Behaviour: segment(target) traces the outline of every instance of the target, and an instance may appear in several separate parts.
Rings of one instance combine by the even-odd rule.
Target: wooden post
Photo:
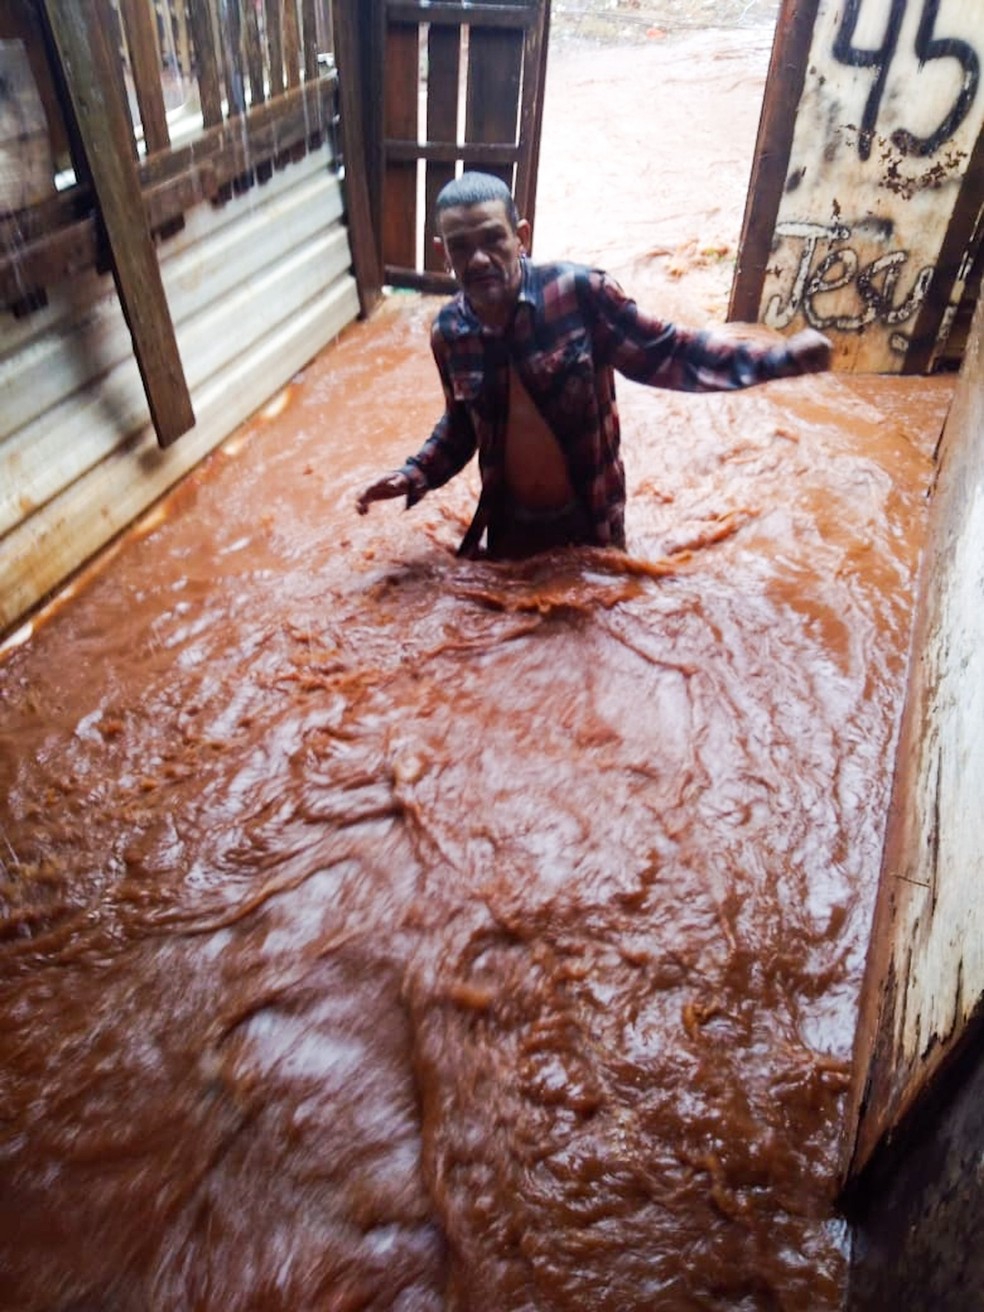
[[[281,94],[284,90],[283,14],[283,0],[266,0],[266,24],[271,98]]]
[[[246,60],[250,86],[250,105],[255,106],[265,102],[266,96],[264,81],[264,69],[263,52],[260,36],[258,16],[255,5],[247,2],[245,9],[244,35]]]
[[[296,87],[300,81],[300,38],[297,0],[284,0],[283,40],[287,82],[288,87]]]
[[[240,117],[246,109],[245,86],[242,52],[242,18],[239,0],[219,0],[219,34],[225,71],[227,118]]]
[[[222,103],[221,82],[215,44],[215,40],[210,0],[189,0],[189,11],[201,110],[203,115],[203,125],[206,129],[222,123]]]
[[[258,14],[255,4],[250,0],[245,7],[245,22],[244,29],[245,47],[250,86],[250,104],[252,109],[266,102],[266,94],[264,80],[264,53],[260,35]],[[268,162],[257,163],[255,173],[258,182],[263,183],[272,176],[272,165]]]
[[[334,44],[338,68],[341,122],[344,163],[344,186],[350,242],[362,316],[366,317],[380,300],[382,286],[382,271],[377,240],[372,222],[367,181],[367,158],[364,129],[360,48],[356,7],[360,0],[335,0],[333,7]]]
[[[521,216],[534,226],[546,71],[550,24],[550,0],[540,0],[541,8],[537,24],[527,30],[524,51],[523,86],[519,135],[520,147],[515,190],[515,198]]]
[[[117,291],[130,332],[159,445],[167,446],[196,424],[142,198],[127,108],[119,96],[112,62],[114,55],[107,38],[110,27],[103,0],[91,6],[64,5],[57,0],[40,0],[65,82],[107,239]]]
[[[170,143],[161,78],[161,56],[153,14],[145,0],[119,0],[120,8],[135,86],[146,151],[148,155],[169,147]]]
[[[304,60],[304,75],[306,80],[312,80],[318,77],[318,39],[314,0],[302,0],[303,38]]]
[[[381,17],[383,25],[383,68],[385,73],[383,121],[383,137],[416,142],[418,137],[418,91],[420,27],[417,22],[388,22],[383,5]],[[417,204],[417,160],[394,160],[386,156],[384,147],[382,170],[383,205],[382,212],[382,246],[384,267],[411,269],[416,268]]]
[[[749,322],[757,321],[765,276],[776,220],[789,166],[793,124],[805,82],[807,62],[819,0],[785,0],[781,8],[772,50],[765,97],[740,238],[740,259],[732,289],[727,319]]]
[[[426,135],[428,143],[457,143],[460,60],[462,29],[458,26],[431,24],[428,35],[428,70]],[[427,271],[444,272],[444,256],[434,245],[436,233],[434,214],[437,195],[455,176],[455,162],[429,161],[425,167],[425,202],[423,268]]]
[[[180,75],[183,79],[192,77],[191,53],[190,46],[187,0],[169,0],[169,6],[172,11],[177,27],[177,55]]]

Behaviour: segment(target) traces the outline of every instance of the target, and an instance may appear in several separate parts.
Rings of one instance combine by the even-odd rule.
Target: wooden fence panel
[[[205,201],[224,204],[235,191],[270,179],[274,167],[320,146],[323,133],[332,136],[336,117],[334,69],[321,77],[318,54],[318,12],[327,13],[327,0],[302,0],[306,27],[299,27],[297,0],[286,0],[294,22],[287,51],[277,17],[268,29],[255,0],[186,0],[173,0],[157,9],[165,25],[165,52],[160,49],[154,7],[145,0],[94,0],[90,6],[67,6],[46,0],[38,6],[46,26],[28,27],[32,58],[40,61],[65,117],[76,184],[0,216],[0,300],[17,315],[28,316],[45,306],[48,289],[65,279],[113,264],[161,442],[171,441],[193,421],[149,233],[169,239],[179,230],[186,210]],[[193,144],[172,148],[162,83],[165,63],[174,75],[192,60],[189,43],[193,41],[203,125]],[[280,71],[296,67],[295,88],[278,94],[272,110],[267,102],[267,48]],[[140,150],[130,115],[131,94],[140,110],[144,149]],[[273,0],[268,8],[279,16],[283,0]],[[302,49],[307,76],[299,80]],[[271,64],[270,87],[278,81]]]
[[[298,146],[303,151],[313,123],[327,129],[335,115],[335,79],[325,77],[311,86],[306,83],[252,112],[246,119],[218,124],[191,143],[151,157],[137,165],[137,177],[148,220],[154,230],[162,227],[196,205],[218,199],[231,182],[262,161],[275,159]],[[79,186],[23,213],[0,218],[0,301],[14,306],[26,293],[55,284],[94,265],[97,248],[97,233],[90,192]]]
[[[384,83],[386,104],[378,162],[369,177],[369,196],[380,195],[373,212],[379,214],[381,256],[387,280],[397,285],[444,292],[455,284],[441,269],[443,261],[433,250],[433,202],[440,187],[462,167],[485,170],[502,178],[513,191],[520,209],[529,215],[534,201],[541,118],[546,35],[549,22],[549,0],[497,0],[493,3],[452,0],[378,0],[379,80]],[[420,141],[417,104],[420,96],[420,44],[423,31],[427,36],[426,140]],[[418,212],[417,167],[422,160],[425,165],[424,199],[427,208],[421,225]],[[463,74],[465,85],[465,123],[458,123],[459,85]],[[423,258],[417,247],[417,227],[424,227]]]
[[[430,24],[427,47],[427,102],[426,135],[428,142],[456,142],[458,138],[458,111],[462,32],[458,26]],[[440,272],[446,268],[443,253],[434,243],[436,232],[434,213],[436,198],[440,191],[455,175],[455,165],[452,161],[429,161],[425,167],[425,220],[423,266],[425,270]]]

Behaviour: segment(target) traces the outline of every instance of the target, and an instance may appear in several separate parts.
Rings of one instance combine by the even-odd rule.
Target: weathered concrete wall
[[[110,275],[87,276],[53,291],[48,308],[21,321],[5,313],[0,327],[0,634],[56,587],[228,435],[359,313],[340,183],[327,145],[275,174],[271,180],[218,208],[202,205],[188,214],[184,229],[160,249],[162,277],[197,418],[196,427],[165,451],[157,446],[129,334]]]
[[[852,1166],[856,1172],[939,1074],[984,1008],[984,625],[984,306],[979,304],[953,405],[942,437],[914,631],[907,700],[903,715],[878,902],[875,914],[858,1035],[853,1115],[859,1122]]]

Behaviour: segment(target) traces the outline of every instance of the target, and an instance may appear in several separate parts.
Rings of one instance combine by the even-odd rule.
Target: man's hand
[[[405,474],[399,472],[385,476],[369,486],[359,496],[356,503],[357,512],[361,515],[365,515],[368,511],[370,505],[376,501],[390,499],[405,495],[409,490],[409,480]]]
[[[830,368],[833,351],[832,345],[828,338],[813,328],[806,328],[787,339],[787,347],[791,361],[800,373],[822,372]]]

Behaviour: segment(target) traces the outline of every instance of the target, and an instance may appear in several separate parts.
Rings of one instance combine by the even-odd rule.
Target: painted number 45
[[[922,138],[903,128],[897,129],[890,139],[903,154],[932,155],[952,136],[969,112],[980,82],[980,63],[977,53],[968,42],[952,37],[937,37],[935,32],[940,0],[924,0],[914,44],[920,67],[933,60],[955,59],[962,67],[961,87],[950,109],[933,132]],[[854,43],[862,0],[847,0],[832,52],[839,63],[851,66],[877,69],[875,80],[866,101],[858,141],[860,159],[868,160],[890,67],[897,50],[900,32],[909,0],[890,0],[884,38],[879,48],[859,48]]]

